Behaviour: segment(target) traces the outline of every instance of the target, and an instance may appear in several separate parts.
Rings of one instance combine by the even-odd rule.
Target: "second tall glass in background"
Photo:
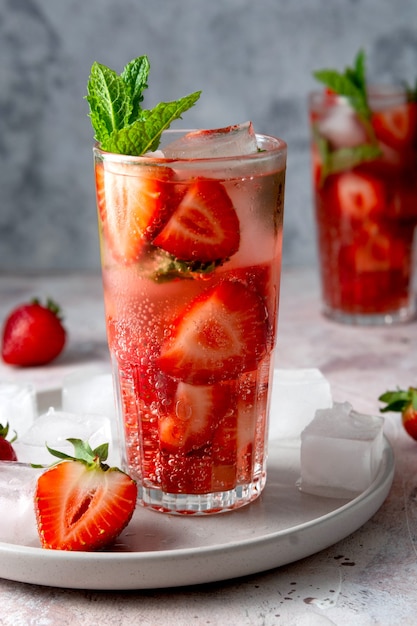
[[[346,97],[336,95],[329,90],[312,93],[309,100],[309,108],[312,142],[313,180],[324,313],[331,318],[345,323],[374,324],[411,320],[416,314],[414,242],[417,220],[417,102],[409,100],[405,89],[390,87],[373,87],[368,90],[370,115],[368,120],[361,118]]]

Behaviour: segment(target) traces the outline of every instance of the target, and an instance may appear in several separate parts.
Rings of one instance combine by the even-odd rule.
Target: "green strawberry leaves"
[[[74,446],[74,455],[72,456],[58,450],[55,450],[46,445],[46,447],[50,453],[52,455],[62,460],[69,460],[82,462],[88,466],[95,466],[100,467],[105,470],[109,467],[103,462],[107,461],[109,445],[106,443],[102,444],[93,450],[90,446],[88,442],[75,438],[69,438],[66,440]]]
[[[105,151],[138,156],[158,148],[162,132],[168,128],[173,121],[181,117],[183,113],[194,105],[202,92],[195,92],[176,101],[160,103],[151,110],[142,109],[143,91],[148,87],[147,83],[150,67],[147,56],[141,56],[128,63],[120,75],[109,68],[96,62],[92,66],[87,88],[87,99],[90,110],[90,117],[96,140]]]
[[[386,403],[386,406],[380,409],[380,412],[403,412],[408,406],[412,406],[417,411],[417,388],[409,387],[409,390],[404,390],[398,389],[394,391],[387,391],[378,398],[379,401]]]

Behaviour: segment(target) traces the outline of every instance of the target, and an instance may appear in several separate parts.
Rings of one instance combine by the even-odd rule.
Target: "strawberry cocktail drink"
[[[314,75],[327,86],[323,91],[311,94],[309,104],[312,141],[313,183],[314,188],[323,297],[325,314],[339,321],[363,324],[384,323],[409,320],[415,315],[416,305],[413,284],[413,248],[417,219],[417,93],[404,88],[367,86],[365,80],[364,54],[360,52],[353,68],[348,68],[344,74],[331,70],[318,71]]]
[[[150,148],[133,155],[119,154],[103,140],[94,149],[96,182],[107,333],[114,370],[118,409],[121,419],[121,446],[124,466],[138,482],[140,502],[157,510],[180,513],[217,513],[247,504],[259,495],[266,481],[266,448],[269,402],[274,361],[280,276],[286,144],[280,139],[255,134],[250,123],[209,131],[163,131]]]

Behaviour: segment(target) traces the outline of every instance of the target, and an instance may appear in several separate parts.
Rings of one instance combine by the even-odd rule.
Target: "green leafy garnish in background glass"
[[[87,100],[89,104],[91,122],[95,132],[95,138],[103,150],[116,153],[138,156],[158,148],[162,132],[168,128],[173,121],[180,118],[182,114],[196,103],[202,92],[195,92],[175,101],[160,103],[150,110],[143,109],[141,105],[143,101],[143,91],[148,87],[147,83],[150,67],[147,56],[141,56],[131,61],[119,76],[114,70],[96,62],[93,63],[87,87]]]
[[[347,67],[343,73],[333,69],[324,69],[313,72],[313,76],[337,95],[345,97],[358,116],[366,131],[368,138],[368,142],[358,146],[341,148],[332,151],[327,141],[316,133],[316,141],[323,162],[322,175],[322,183],[328,175],[352,168],[365,161],[372,160],[379,157],[381,153],[371,122],[372,113],[368,103],[366,83],[366,65],[365,52],[361,49],[356,56],[352,67]]]

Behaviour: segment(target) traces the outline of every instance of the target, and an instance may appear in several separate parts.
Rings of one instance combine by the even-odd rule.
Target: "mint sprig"
[[[367,134],[367,142],[357,146],[332,149],[328,141],[320,136],[318,129],[315,134],[315,140],[318,147],[323,165],[321,176],[321,184],[328,175],[353,168],[366,161],[374,160],[381,156],[381,151],[371,122],[372,114],[368,101],[366,79],[366,65],[365,52],[360,50],[354,60],[353,66],[345,68],[344,73],[333,69],[324,69],[313,72],[314,77],[336,94],[347,98],[351,106],[356,112]]]
[[[313,72],[313,76],[318,80],[326,85],[330,89],[337,94],[348,98],[352,106],[363,120],[369,120],[371,116],[371,112],[369,107],[366,89],[366,71],[365,54],[363,50],[360,50],[355,58],[353,67],[347,67],[343,73],[333,69],[324,69]]]
[[[156,150],[160,142],[162,133],[200,98],[201,91],[195,92],[175,101],[160,103],[151,110],[142,109],[143,92],[147,87],[150,65],[147,56],[140,56],[127,64],[120,76],[113,70],[97,62],[93,63],[88,81],[86,98],[89,104],[91,121],[95,134],[95,138],[103,150],[135,156],[139,156],[148,151]]]

